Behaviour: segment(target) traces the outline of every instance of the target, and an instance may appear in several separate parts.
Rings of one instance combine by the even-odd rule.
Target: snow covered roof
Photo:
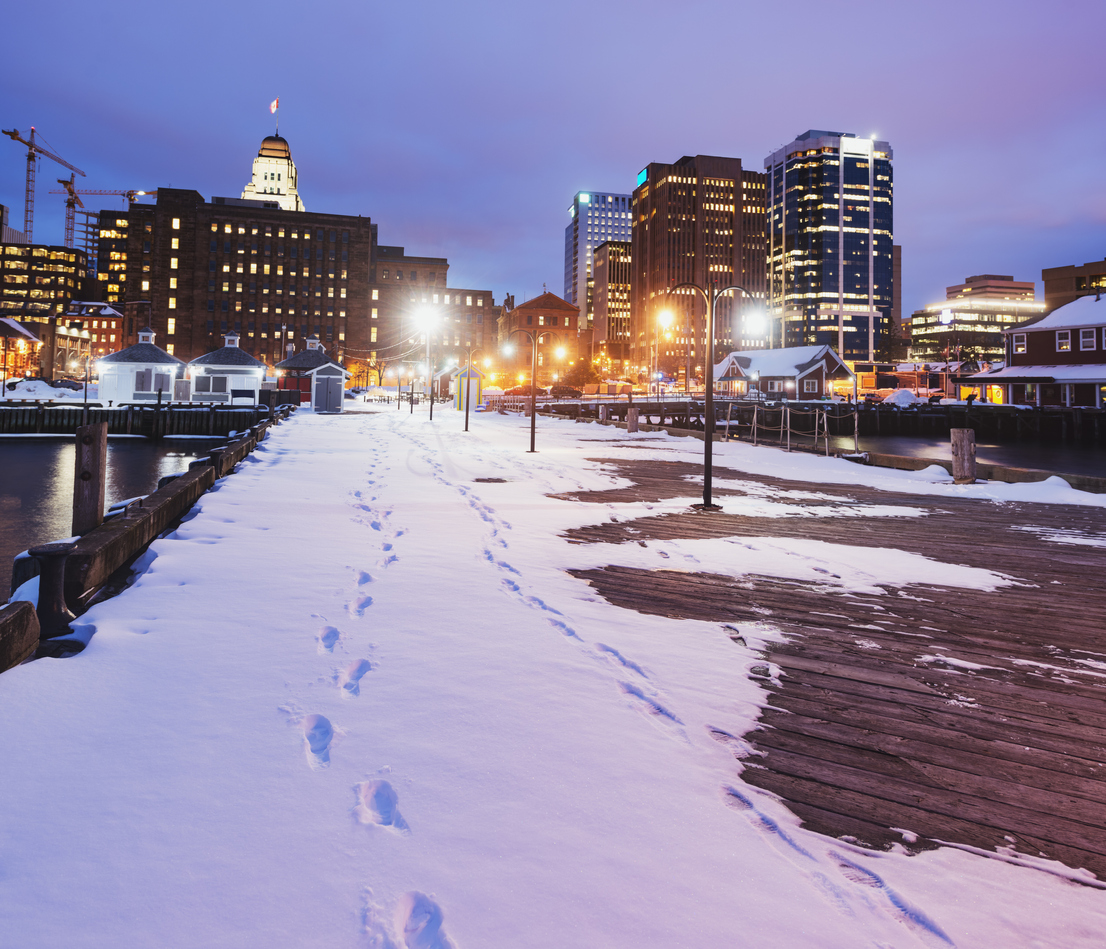
[[[720,379],[729,374],[745,379],[755,374],[761,377],[800,377],[823,363],[827,357],[851,377],[852,373],[832,348],[827,345],[810,346],[763,350],[749,350],[731,353],[719,364],[715,366],[715,378]]]
[[[1097,296],[1083,296],[1052,311],[1039,319],[1025,322],[1003,330],[1005,333],[1044,329],[1048,330],[1102,325],[1106,325],[1106,302]]]
[[[246,351],[237,346],[225,346],[215,351],[204,355],[192,360],[188,365],[211,366],[222,366],[266,368],[266,364],[249,355]]]
[[[35,342],[40,341],[37,337],[17,321],[11,318],[5,317],[0,318],[0,337],[19,339]]]
[[[98,358],[97,363],[101,365],[106,364],[136,364],[171,365],[176,366],[183,365],[183,361],[171,355],[151,342],[140,342],[118,352],[107,354]]]
[[[312,370],[332,361],[324,349],[314,348],[301,351],[278,363],[276,367],[281,369],[302,370]]]
[[[1012,366],[975,374],[965,379],[985,383],[1046,382],[1062,382],[1066,383],[1083,382],[1106,384],[1106,364],[1078,364],[1074,365],[1052,365]]]

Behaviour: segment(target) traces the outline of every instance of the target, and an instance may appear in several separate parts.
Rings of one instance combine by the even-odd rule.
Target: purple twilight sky
[[[60,155],[87,172],[83,188],[188,187],[205,195],[239,196],[261,139],[273,130],[267,103],[281,97],[280,128],[298,165],[301,194],[309,210],[368,215],[380,225],[380,241],[451,260],[450,285],[532,297],[546,284],[561,294],[566,210],[576,190],[630,191],[643,165],[701,153],[738,157],[758,171],[768,153],[810,127],[873,134],[891,142],[895,157],[895,241],[903,245],[903,312],[943,298],[945,286],[977,273],[1006,273],[1040,282],[1040,268],[1106,257],[1106,59],[1101,50],[1106,14],[1103,0],[932,0],[913,3],[861,0],[757,4],[711,0],[547,3],[338,0],[153,4],[119,0],[102,5],[62,2],[8,4],[3,15],[1,127],[36,128]],[[62,243],[63,198],[46,193],[65,169],[43,160],[37,190],[36,241]],[[0,137],[0,198],[21,228],[25,148]],[[91,199],[88,207],[122,207],[118,199]]]

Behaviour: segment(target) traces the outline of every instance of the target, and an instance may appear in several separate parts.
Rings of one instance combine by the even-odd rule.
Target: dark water
[[[4,439],[0,440],[0,604],[6,602],[10,593],[11,563],[16,554],[34,545],[68,537],[71,529],[75,445],[72,438]],[[190,462],[218,445],[218,441],[170,440],[155,442],[139,438],[108,438],[106,501],[108,505],[154,491],[161,477],[186,470]]]
[[[977,443],[977,459],[981,462],[1008,466],[1040,469],[1061,473],[1106,477],[1106,449],[1053,442],[1044,443],[1023,441],[1012,443]],[[859,440],[860,450],[908,456],[951,460],[950,440],[946,437],[861,436]],[[848,450],[853,446],[853,437],[830,438],[831,449]]]

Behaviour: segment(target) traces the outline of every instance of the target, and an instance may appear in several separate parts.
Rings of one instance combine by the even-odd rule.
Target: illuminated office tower
[[[639,173],[633,199],[632,273],[629,356],[640,375],[655,361],[659,368],[690,380],[701,372],[706,339],[705,305],[695,291],[684,289],[668,294],[672,287],[689,282],[703,288],[741,286],[747,291],[721,297],[715,310],[715,361],[733,350],[764,348],[767,327],[764,314],[766,290],[765,241],[765,174],[743,168],[741,159],[702,155],[686,156],[673,163],[650,163]],[[658,319],[669,313],[674,323],[666,335],[658,330]]]
[[[629,242],[631,238],[630,220],[631,196],[627,194],[588,192],[577,192],[568,210],[572,219],[565,232],[564,300],[580,308],[579,325],[581,330],[593,326],[593,251],[601,244],[609,240]]]
[[[768,157],[763,164],[768,174],[768,239],[769,307],[775,345],[793,346],[829,343],[846,360],[872,361],[879,358],[893,308],[893,196],[892,151],[887,142],[860,138],[849,133],[809,130]]]

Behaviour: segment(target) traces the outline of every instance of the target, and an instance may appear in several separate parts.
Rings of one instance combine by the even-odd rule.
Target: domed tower
[[[246,185],[241,195],[243,199],[276,201],[284,210],[306,211],[297,191],[297,169],[291,158],[287,141],[278,135],[265,137],[253,164],[253,180]]]

